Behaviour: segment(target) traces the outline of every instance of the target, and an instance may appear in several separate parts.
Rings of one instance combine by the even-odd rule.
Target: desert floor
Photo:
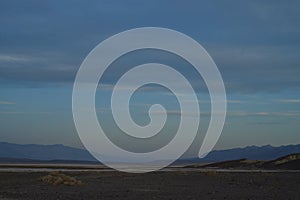
[[[174,199],[186,200],[191,199],[268,199],[282,199],[287,200],[291,199],[300,200],[300,173],[284,173],[248,172],[241,173],[237,172],[213,172],[183,171],[155,172],[143,174],[132,174],[110,171],[88,171],[84,172],[62,172],[83,182],[82,185],[73,186],[63,185],[52,185],[41,181],[40,178],[50,173],[48,172],[0,172],[0,200],[19,199],[40,199],[44,200],[53,199],[90,199],[126,199],[130,200],[165,199],[169,200]]]

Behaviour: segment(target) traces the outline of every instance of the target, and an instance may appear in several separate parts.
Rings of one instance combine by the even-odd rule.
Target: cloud
[[[277,102],[288,103],[300,103],[300,99],[281,99],[276,101],[279,101]]]
[[[109,1],[91,1],[87,3],[83,1],[63,2],[56,0],[41,3],[33,0],[24,2],[0,1],[0,52],[0,77],[1,85],[16,84],[29,87],[33,85],[43,87],[43,84],[31,84],[35,83],[47,83],[51,84],[64,83],[68,84],[73,83],[77,70],[87,54],[100,42],[112,35],[131,28],[147,26],[158,26],[171,28],[185,33],[201,43],[207,49],[219,68],[223,77],[227,91],[241,93],[274,92],[291,89],[295,90],[299,89],[300,81],[298,77],[300,59],[299,55],[300,49],[299,30],[300,15],[298,11],[299,1],[291,1],[284,3],[278,0],[272,1],[272,6],[265,1],[255,1],[245,2],[234,0],[222,3],[192,1],[188,3],[181,1],[175,1],[171,3],[155,0],[146,2],[133,1],[129,3]]]
[[[23,63],[30,62],[30,63],[39,61],[43,61],[42,58],[38,57],[34,57],[30,55],[18,54],[20,55],[14,54],[0,54],[0,64],[12,62],[15,63]]]
[[[53,114],[53,112],[31,112],[15,111],[0,111],[0,114],[7,114],[12,115],[16,114],[19,115],[17,114],[26,115],[28,114],[29,115],[41,115],[39,114],[44,115],[44,114],[46,115]]]
[[[11,55],[0,55],[0,62],[22,62],[27,61],[27,59],[21,58],[17,56]]]
[[[0,105],[12,105],[16,104],[16,102],[4,101],[0,101]]]
[[[99,84],[97,88],[97,89],[101,90],[110,91],[116,90],[114,91],[131,91],[135,89],[137,87],[130,85],[119,85],[115,87],[115,85],[113,84],[109,84],[105,83],[103,84]],[[156,88],[158,87],[151,85],[147,85],[145,86],[144,86],[140,88],[139,87],[139,91],[163,91],[165,90],[159,89]]]
[[[198,116],[196,112],[183,112],[179,110],[167,110],[166,112],[168,115],[181,116],[181,115],[191,117],[196,117]],[[152,113],[156,115],[161,115],[166,113],[162,111],[161,111],[152,111]]]
[[[295,111],[293,112],[257,112],[239,111],[235,111],[237,112],[232,111],[227,113],[228,116],[239,117],[246,117],[250,116],[257,117],[261,116],[262,117],[281,117],[279,116],[288,117],[300,117],[300,112]]]
[[[286,117],[300,117],[300,111],[288,112],[258,112],[240,111],[227,111],[227,114],[226,112],[227,117],[281,117],[279,116]],[[179,110],[168,110],[166,114],[179,116],[181,115],[194,117],[198,116],[196,112],[182,112]],[[200,112],[201,116],[211,116],[211,112]],[[164,114],[164,112],[158,111],[154,111],[153,114]]]

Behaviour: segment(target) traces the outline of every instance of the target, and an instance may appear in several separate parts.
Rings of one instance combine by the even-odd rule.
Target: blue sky
[[[185,33],[203,45],[217,64],[225,83],[228,97],[228,115],[224,129],[216,148],[221,149],[251,145],[261,145],[270,144],[274,145],[295,144],[300,143],[300,78],[300,26],[299,1],[250,1],[229,0],[225,1],[108,1],[24,1],[0,1],[0,141],[23,143],[51,144],[58,143],[74,146],[81,146],[73,121],[71,108],[72,96],[72,86],[77,71],[82,61],[97,44],[112,35],[133,28],[151,26],[170,28]],[[155,102],[155,96],[165,92],[158,88],[153,91],[140,91],[132,103],[133,112],[137,123],[146,124],[148,119],[145,113],[148,104]],[[156,52],[141,52],[138,57],[124,58],[122,65],[128,65],[153,59],[175,65],[183,65],[187,75],[198,80],[187,66],[169,55],[162,56]],[[195,149],[207,124],[209,112],[209,100],[203,83],[196,84],[203,119],[198,138],[195,142]],[[109,88],[97,91],[97,108],[100,116],[107,116],[106,126],[114,132],[112,121],[109,121],[107,104],[101,103],[101,99],[108,99],[110,92]],[[166,94],[162,103],[169,107],[172,121],[176,121],[176,102]],[[108,85],[113,82],[117,75],[109,72],[103,81]],[[171,123],[167,132],[171,132],[176,126]]]

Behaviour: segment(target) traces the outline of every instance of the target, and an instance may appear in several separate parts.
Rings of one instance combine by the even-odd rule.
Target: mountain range
[[[97,162],[93,156],[87,151],[82,149],[65,146],[60,144],[52,145],[25,144],[15,144],[4,142],[0,142],[0,162],[10,162],[19,160],[25,162],[41,161],[45,162],[54,161],[62,163],[63,162],[69,163],[74,162],[76,163],[81,162],[89,162],[93,163]],[[300,153],[300,144],[296,145],[289,145],[276,147],[269,145],[259,147],[257,146],[250,146],[243,148],[236,148],[225,150],[216,150],[209,153],[206,157],[201,159],[195,158],[181,159],[175,162],[176,164],[185,163],[217,162],[229,160],[245,159],[254,160],[271,160],[291,154]]]
[[[46,161],[54,160],[77,161],[92,161],[92,162],[96,161],[91,155],[88,151],[82,149],[70,147],[63,145],[59,144],[51,145],[26,144],[15,144],[3,142],[0,142],[0,160],[15,159],[37,160]]]

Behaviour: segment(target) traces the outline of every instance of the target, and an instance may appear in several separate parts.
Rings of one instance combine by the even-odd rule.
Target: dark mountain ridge
[[[2,163],[10,161],[14,163],[19,161],[28,162],[35,162],[42,161],[62,163],[81,162],[97,162],[89,152],[85,150],[66,146],[59,144],[54,145],[20,144],[15,144],[4,142],[0,142],[0,162]],[[296,145],[290,145],[275,147],[268,145],[259,147],[257,146],[250,146],[243,148],[236,148],[225,150],[216,150],[209,153],[206,157],[201,159],[197,158],[183,158],[176,161],[172,164],[178,164],[182,165],[187,164],[200,163],[219,162],[223,161],[243,159],[254,160],[272,160],[288,155],[293,154],[300,153],[300,144]]]
[[[15,144],[3,142],[0,142],[0,158],[24,159],[37,160],[45,161],[54,160],[62,160],[85,161],[96,161],[90,154],[88,151],[81,149],[65,146],[60,144],[52,145],[46,145],[28,144],[24,145],[20,144]]]

